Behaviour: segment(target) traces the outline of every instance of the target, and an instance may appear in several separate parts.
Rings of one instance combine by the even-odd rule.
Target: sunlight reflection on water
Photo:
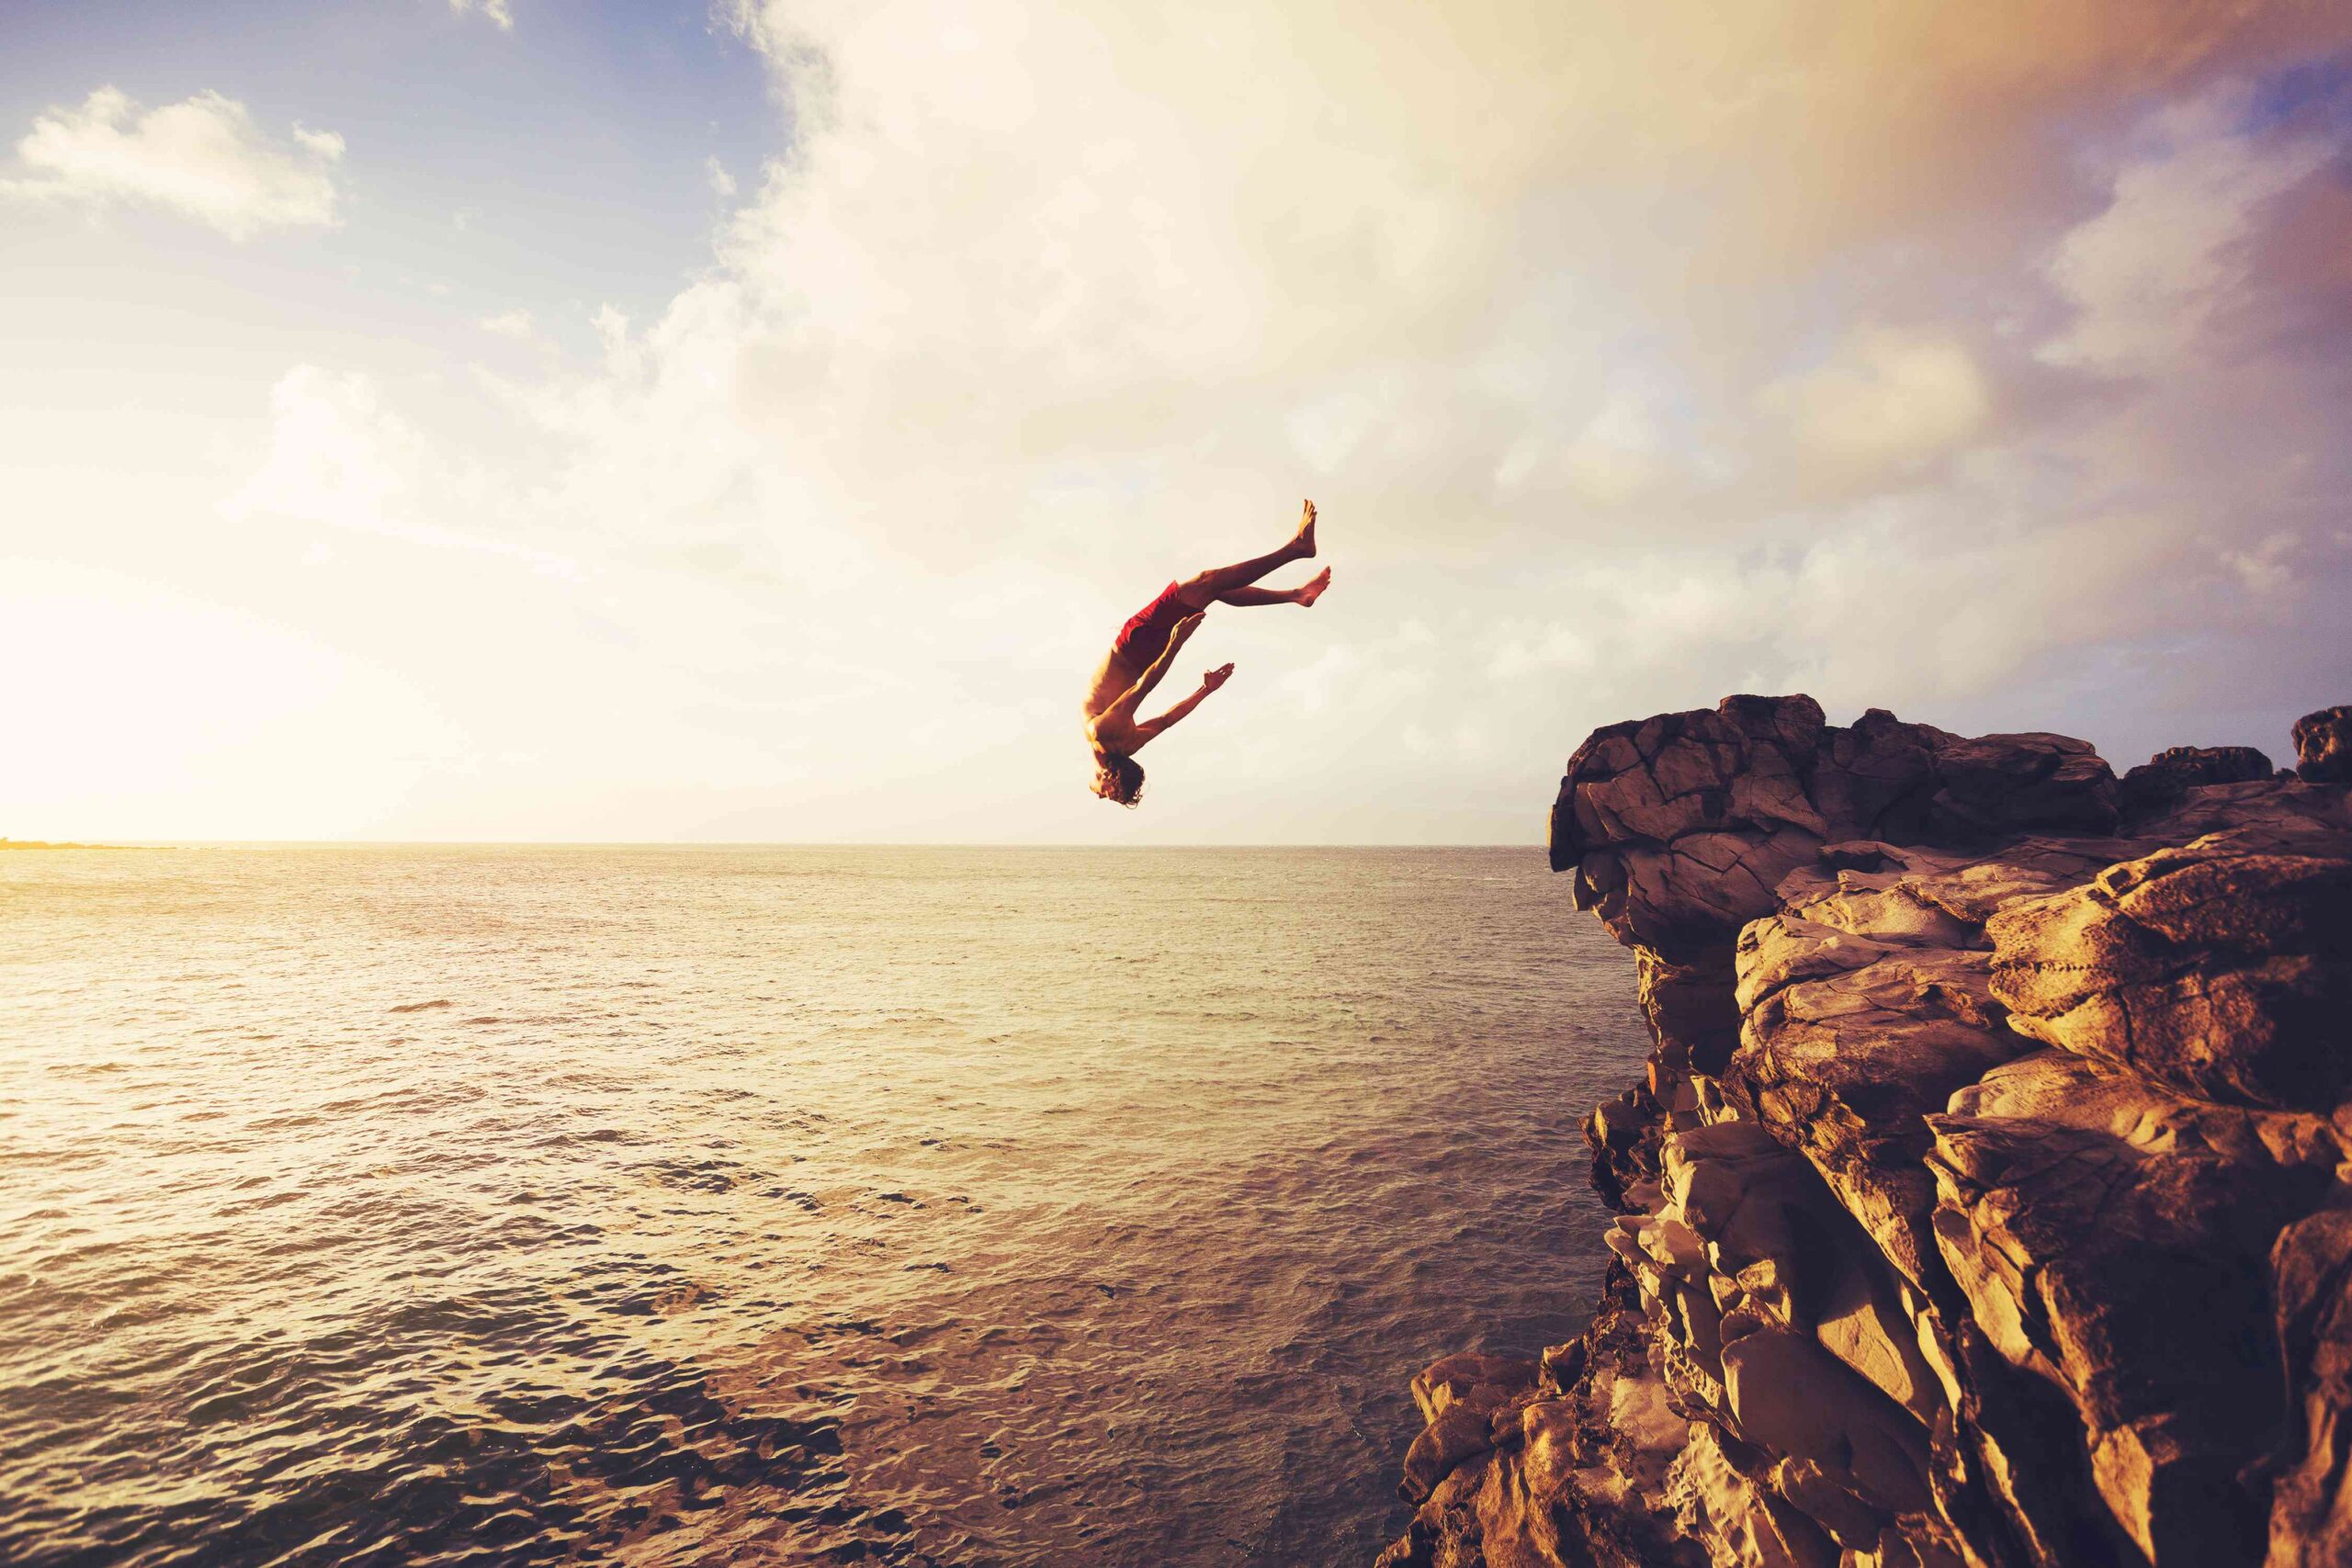
[[[0,864],[0,1550],[8,1562],[864,1562],[902,1563],[1363,1563],[1403,1522],[1392,1486],[1413,1421],[1405,1380],[1445,1349],[1554,1342],[1578,1325],[1602,1260],[1577,1121],[1634,1076],[1645,1045],[1627,961],[1527,851],[511,850],[469,848],[16,853]]]

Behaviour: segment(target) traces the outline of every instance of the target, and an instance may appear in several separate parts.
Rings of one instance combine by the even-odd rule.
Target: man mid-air
[[[1097,769],[1092,788],[1099,796],[1130,807],[1137,805],[1145,773],[1132,754],[1192,712],[1208,694],[1221,687],[1233,671],[1230,662],[1204,673],[1201,688],[1153,719],[1138,720],[1136,712],[1145,696],[1157,686],[1212,603],[1248,606],[1284,604],[1313,605],[1330,582],[1329,567],[1295,590],[1274,591],[1250,586],[1285,563],[1316,556],[1316,507],[1307,501],[1295,537],[1275,552],[1171,583],[1122,628],[1095,674],[1083,707],[1084,728]]]

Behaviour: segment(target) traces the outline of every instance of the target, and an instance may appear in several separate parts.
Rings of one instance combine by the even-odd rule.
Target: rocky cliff
[[[1427,1427],[1407,1456],[1404,1492],[1419,1509],[1384,1565],[1794,1564],[1808,1568],[2310,1565],[2352,1562],[2352,707],[2299,722],[2295,773],[2246,749],[2175,749],[2119,778],[2086,743],[2052,734],[1960,737],[1876,710],[1835,728],[1810,697],[1743,697],[1598,731],[1572,757],[1552,818],[1551,863],[1633,954],[1656,1045],[1644,1080],[1589,1117],[1594,1184],[1617,1210],[1610,1281],[1587,1334],[1536,1359],[1456,1355],[1415,1380]]]

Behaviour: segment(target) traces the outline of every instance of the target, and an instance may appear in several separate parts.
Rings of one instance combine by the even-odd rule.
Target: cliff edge
[[[1605,1295],[1583,1337],[1533,1358],[1450,1356],[1413,1382],[1427,1427],[1406,1457],[1403,1492],[1418,1511],[1382,1564],[2024,1568],[2116,1564],[2216,1568],[2352,1564],[2352,706],[2324,710],[2295,726],[2299,768],[2280,773],[2256,750],[2177,748],[2119,778],[2086,742],[2046,733],[1962,738],[1873,709],[1850,728],[1830,727],[1811,697],[1731,696],[1716,707],[1603,728],[1574,753],[1552,815],[1551,863],[1633,954],[1656,1043],[1644,1081],[1590,1115],[1594,1185],[1619,1212]]]

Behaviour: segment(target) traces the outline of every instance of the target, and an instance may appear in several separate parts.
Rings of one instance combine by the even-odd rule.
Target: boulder
[[[1939,747],[1958,739],[1931,726],[1905,723],[1884,709],[1870,709],[1850,728],[1826,731],[1812,792],[1837,838],[1918,841],[1928,831],[1928,804],[1939,786],[1935,759]]]
[[[1949,739],[1935,750],[1935,772],[1940,786],[1931,801],[1930,836],[1946,842],[1986,841],[2030,829],[2101,834],[2112,829],[2119,820],[2114,773],[2087,742],[2058,734],[2030,733]]]
[[[1408,1501],[1418,1505],[1427,1500],[1464,1461],[1493,1448],[1488,1414],[1465,1405],[1450,1408],[1430,1421],[1407,1450],[1398,1493]]]
[[[1599,730],[1571,757],[1552,817],[1549,854],[1555,870],[1576,869],[1577,907],[1596,909],[1619,936],[1681,962],[1709,948],[1726,948],[1742,923],[1770,906],[1772,886],[1790,866],[1809,858],[1825,828],[1804,788],[1824,725],[1820,708],[1812,699],[1735,697],[1710,710],[1668,715]]]
[[[2251,747],[2183,747],[2171,748],[2154,755],[2148,762],[2127,772],[2118,789],[2118,805],[2126,818],[2139,818],[2179,803],[2192,786],[2268,781],[2275,772],[2269,757]]]
[[[1463,1351],[1449,1355],[1430,1364],[1411,1380],[1410,1391],[1424,1421],[1432,1423],[1456,1405],[1466,1404],[1484,1413],[1490,1413],[1535,1382],[1543,1369],[1539,1359],[1518,1355]]]
[[[2291,730],[2298,758],[2296,772],[2299,777],[2311,784],[2352,784],[2352,705],[2336,705],[2312,712],[2297,720]]]
[[[1544,1369],[1537,1358],[1464,1351],[1443,1357],[1415,1376],[1409,1389],[1426,1425],[1407,1452],[1399,1494],[1416,1504],[1425,1501],[1463,1461],[1493,1447],[1493,1426],[1498,1412],[1531,1393]]]
[[[1993,995],[2009,1009],[2011,1028],[2071,1052],[2128,1067],[2156,1082],[2223,1102],[2311,1109],[2334,1105],[2352,1085],[2352,860],[2241,852],[2194,847],[2165,850],[2114,865],[2082,886],[2005,910],[1991,919]]]

